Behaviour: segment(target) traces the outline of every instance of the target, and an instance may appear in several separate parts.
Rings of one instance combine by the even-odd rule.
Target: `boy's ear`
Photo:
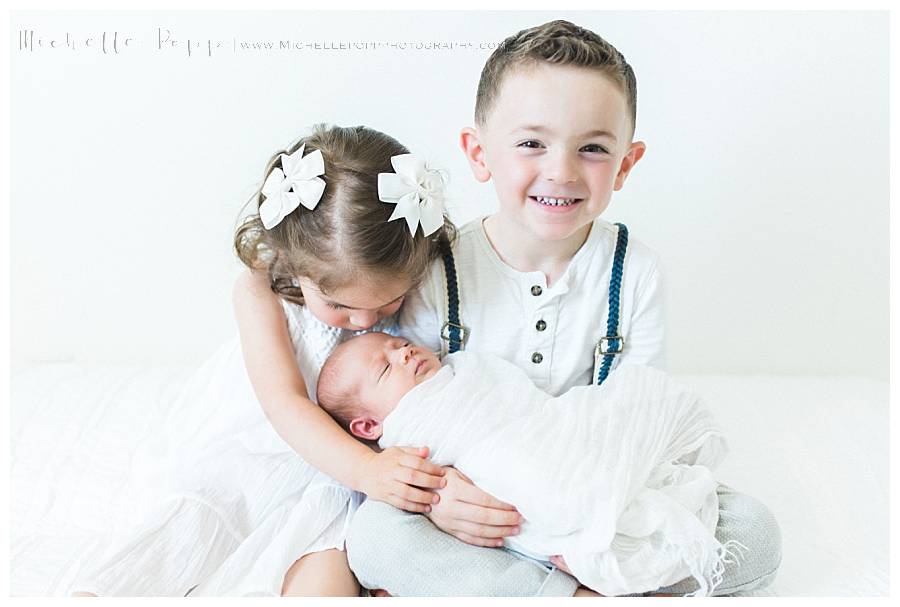
[[[365,440],[374,441],[378,440],[381,436],[383,432],[383,428],[380,421],[370,416],[363,416],[354,419],[350,422],[349,427],[352,434],[357,437]]]
[[[615,180],[614,189],[616,191],[620,190],[623,186],[628,175],[633,167],[642,157],[646,149],[646,145],[641,141],[636,141],[631,143],[629,150],[623,159]]]
[[[470,127],[466,127],[461,131],[460,138],[460,145],[471,167],[473,174],[477,181],[482,182],[486,182],[490,179],[491,174],[485,163],[484,154],[484,149],[478,133],[477,129]]]

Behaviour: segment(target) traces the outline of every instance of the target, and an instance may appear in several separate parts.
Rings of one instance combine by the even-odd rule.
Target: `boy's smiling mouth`
[[[571,207],[582,201],[584,199],[578,198],[566,198],[558,197],[536,196],[528,196],[529,199],[546,208],[562,208]]]

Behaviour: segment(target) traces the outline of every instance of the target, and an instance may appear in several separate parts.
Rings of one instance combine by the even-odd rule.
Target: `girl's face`
[[[315,284],[306,278],[300,278],[299,282],[303,293],[305,304],[313,315],[322,322],[330,326],[354,331],[370,329],[380,320],[397,312],[401,305],[406,294],[412,287],[410,281],[401,279],[357,285],[335,289],[327,295],[318,289]]]

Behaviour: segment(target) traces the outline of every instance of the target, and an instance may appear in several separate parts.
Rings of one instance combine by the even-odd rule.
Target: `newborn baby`
[[[580,583],[608,596],[651,591],[691,576],[699,581],[699,594],[707,594],[720,580],[726,549],[713,537],[718,517],[717,484],[709,471],[721,461],[726,451],[724,439],[698,398],[654,369],[632,366],[619,367],[602,386],[575,387],[557,398],[540,391],[520,368],[498,357],[461,352],[447,356],[442,364],[435,355],[400,338],[370,332],[339,345],[323,366],[318,384],[318,403],[357,438],[378,442],[381,448],[406,445],[429,446],[434,463],[454,466],[485,491],[517,507],[524,519],[520,534],[505,539],[507,547],[541,561],[559,553]]]

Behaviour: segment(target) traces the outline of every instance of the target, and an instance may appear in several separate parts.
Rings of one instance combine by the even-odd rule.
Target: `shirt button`
[[[542,293],[542,287],[538,285],[535,285],[531,287],[531,294],[534,296],[540,296]]]
[[[538,320],[535,327],[537,331],[543,331],[547,328],[547,323],[543,320]]]
[[[532,355],[531,359],[533,363],[538,364],[542,362],[543,358],[542,354],[536,352]]]

